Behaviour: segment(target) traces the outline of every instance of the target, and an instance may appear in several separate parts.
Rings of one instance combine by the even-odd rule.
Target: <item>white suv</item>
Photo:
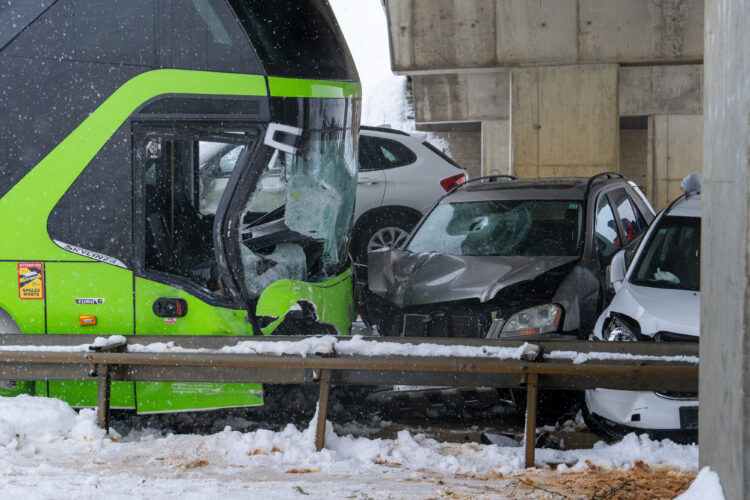
[[[656,218],[638,247],[631,265],[627,266],[627,254],[623,250],[613,258],[610,269],[610,282],[617,292],[611,303],[598,318],[594,331],[594,339],[610,341],[698,342],[700,330],[700,256],[701,194],[695,193],[679,198]],[[646,432],[656,438],[668,437],[674,440],[691,441],[697,437],[698,394],[671,391],[647,392],[596,389],[586,391],[586,404],[590,422],[605,433],[618,436],[634,431]]]
[[[359,138],[359,172],[352,241],[352,254],[356,262],[365,264],[368,251],[388,246],[396,246],[405,241],[414,226],[439,198],[452,188],[468,179],[466,172],[451,159],[418,135],[383,127],[373,127],[361,126]]]

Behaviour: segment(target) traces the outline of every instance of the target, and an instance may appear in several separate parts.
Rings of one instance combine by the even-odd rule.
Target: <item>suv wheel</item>
[[[387,247],[397,247],[404,243],[410,234],[410,233],[400,227],[392,226],[379,229],[375,232],[370,239],[367,245],[367,252]]]
[[[405,242],[411,231],[419,221],[421,216],[417,211],[391,210],[374,214],[364,221],[354,240],[353,253],[356,263],[366,264],[368,251],[389,247],[399,246]]]

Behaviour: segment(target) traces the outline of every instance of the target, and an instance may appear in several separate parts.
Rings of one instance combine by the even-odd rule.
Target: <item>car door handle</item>
[[[358,184],[369,185],[375,185],[380,183],[380,181],[379,180],[371,179],[361,179],[357,181]]]

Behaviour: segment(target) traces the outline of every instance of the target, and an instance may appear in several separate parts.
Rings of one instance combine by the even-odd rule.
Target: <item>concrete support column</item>
[[[618,171],[619,124],[618,105],[618,66],[613,64],[603,65],[571,65],[513,69],[511,73],[511,152],[513,173],[519,177],[588,176],[604,171]]]
[[[510,120],[487,120],[482,122],[482,156],[481,175],[485,176],[489,175],[510,174]]]
[[[682,194],[680,185],[683,178],[690,173],[702,174],[702,141],[696,139],[703,137],[703,116],[699,114],[672,114],[670,115],[655,115],[649,123],[652,127],[653,153],[649,166],[652,170],[653,184],[648,189],[651,202],[656,210],[663,208],[670,202]]]
[[[750,271],[750,244],[748,230],[750,226],[750,52],[750,10],[744,0],[705,0],[704,174],[701,274],[700,408],[699,419],[700,465],[708,465],[720,475],[726,498],[732,500],[750,498],[750,288],[748,278]]]

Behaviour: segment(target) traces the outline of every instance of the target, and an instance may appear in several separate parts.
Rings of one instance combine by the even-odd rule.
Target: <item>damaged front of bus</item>
[[[357,147],[361,94],[357,71],[327,0],[135,0],[102,4],[96,0],[7,0],[0,8],[0,15],[15,22],[0,27],[0,99],[1,173],[6,181],[0,189],[0,229],[8,236],[0,245],[0,274],[16,278],[0,289],[0,317],[5,332],[48,334],[194,335],[347,334],[354,316],[352,267],[347,253],[357,180]],[[253,405],[263,401],[257,384],[114,382],[112,406],[151,412]],[[48,381],[12,390],[59,397],[77,407],[95,405],[95,386],[89,382]]]

